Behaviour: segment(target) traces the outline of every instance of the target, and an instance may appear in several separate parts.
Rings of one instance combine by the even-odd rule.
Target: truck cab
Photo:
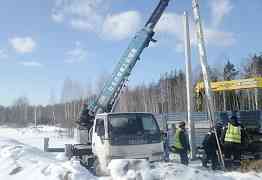
[[[91,142],[92,150],[96,160],[96,165],[99,164],[100,171],[106,172],[108,163],[113,159],[146,159],[150,161],[161,161],[163,154],[163,145],[162,143],[160,129],[156,120],[152,113],[104,113],[102,114],[97,114],[95,119],[91,134],[92,134]]]

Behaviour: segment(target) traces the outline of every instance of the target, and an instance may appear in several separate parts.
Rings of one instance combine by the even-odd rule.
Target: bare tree
[[[15,119],[18,125],[26,125],[28,122],[29,124],[28,119],[28,111],[29,101],[27,97],[23,96],[18,98],[14,101],[13,106],[15,117]]]

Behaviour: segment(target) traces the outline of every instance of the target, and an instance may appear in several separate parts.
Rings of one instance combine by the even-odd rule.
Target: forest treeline
[[[130,89],[126,88],[121,95],[119,103],[119,111],[134,111],[159,112],[157,113],[166,112],[185,112],[187,107],[186,96],[186,76],[183,70],[175,70],[161,76],[159,80],[148,85],[141,85]],[[255,89],[246,89],[244,90],[239,90],[219,92],[215,92],[213,97],[216,111],[230,111],[249,110],[262,109],[262,93],[261,89],[256,89],[258,97],[258,106],[255,105]],[[212,82],[228,80],[245,79],[255,77],[262,77],[262,54],[258,55],[256,54],[246,59],[246,63],[242,64],[242,68],[238,68],[228,59],[226,64],[221,67],[209,67],[208,69],[210,78]],[[198,94],[193,90],[193,102],[195,111],[206,111],[205,101],[205,97],[204,93]],[[198,72],[193,72],[193,86],[195,87],[198,82],[202,81],[202,74],[199,66]]]
[[[96,83],[96,90],[92,89],[90,84],[85,88],[78,83],[67,78],[64,82],[59,102],[52,102],[55,98],[53,94],[50,95],[50,104],[45,106],[38,105],[38,106],[31,105],[27,97],[19,97],[10,107],[0,106],[0,124],[23,126],[30,124],[58,124],[63,127],[70,127],[74,126],[74,122],[79,119],[79,114],[84,103],[93,100],[96,96],[96,94],[108,77],[102,76]],[[185,112],[187,107],[186,96],[186,76],[184,71],[180,70],[174,70],[164,74],[155,82],[140,85],[130,88],[127,85],[122,91],[117,105],[115,111],[128,112],[154,112],[158,113],[167,112]],[[262,77],[262,54],[254,54],[246,59],[241,68],[237,68],[228,58],[225,66],[217,67],[208,67],[210,78],[213,82],[218,81],[250,78],[255,77]],[[247,89],[245,90],[239,90],[214,93],[214,101],[216,111],[233,110],[256,110],[255,99],[255,89]],[[194,90],[193,97],[194,111],[206,111],[204,98],[204,94],[196,94]],[[202,80],[200,67],[197,72],[193,72],[193,85]],[[258,109],[262,109],[262,93],[260,88],[258,91]]]

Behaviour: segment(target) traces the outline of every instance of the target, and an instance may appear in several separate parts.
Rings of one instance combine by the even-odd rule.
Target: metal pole
[[[259,109],[258,104],[258,88],[255,88],[255,110],[258,110]]]
[[[34,111],[34,115],[35,127],[37,127],[37,106],[35,106]]]
[[[48,152],[49,146],[49,137],[44,137],[44,152]]]
[[[185,51],[186,71],[186,76],[187,96],[187,117],[189,132],[189,140],[191,151],[191,158],[194,159],[196,158],[196,154],[195,133],[195,127],[194,122],[192,118],[192,109],[193,105],[192,100],[193,100],[192,95],[192,79],[191,60],[191,52],[190,39],[189,28],[188,17],[187,12],[184,12],[184,35]]]
[[[224,89],[223,94],[223,108],[225,112],[226,110],[226,91]]]
[[[214,109],[213,96],[211,88],[210,81],[208,75],[207,61],[206,50],[205,46],[203,33],[201,21],[199,6],[198,0],[192,0],[192,4],[193,10],[194,20],[196,25],[197,37],[197,43],[200,59],[201,66],[203,75],[205,91],[206,95],[206,100],[208,111],[209,116],[209,120],[210,124],[214,130],[215,135],[218,147],[219,155],[219,157],[221,161],[222,168],[225,169],[225,166],[221,149],[219,140],[217,134],[215,126],[215,118]]]
[[[56,121],[54,109],[52,113],[53,118],[53,122],[55,126],[56,125]]]

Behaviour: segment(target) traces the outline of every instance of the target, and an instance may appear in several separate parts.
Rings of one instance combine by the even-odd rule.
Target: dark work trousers
[[[210,159],[211,161],[213,171],[214,170],[218,169],[219,167],[218,158],[216,152],[217,151],[212,151],[205,149],[206,157],[203,161],[203,166],[207,167],[207,163],[208,163]]]
[[[180,154],[180,159],[181,163],[187,166],[189,162],[188,156],[186,151],[182,149],[180,150],[178,150],[179,156]]]
[[[164,161],[168,162],[169,160],[169,148],[168,139],[164,139]]]
[[[228,142],[230,143],[225,142],[224,146],[224,150],[225,162],[226,168],[231,168],[233,164],[234,161],[235,162],[240,164],[241,152],[240,144],[236,143],[232,143]],[[233,161],[232,160],[232,155],[233,157]]]

